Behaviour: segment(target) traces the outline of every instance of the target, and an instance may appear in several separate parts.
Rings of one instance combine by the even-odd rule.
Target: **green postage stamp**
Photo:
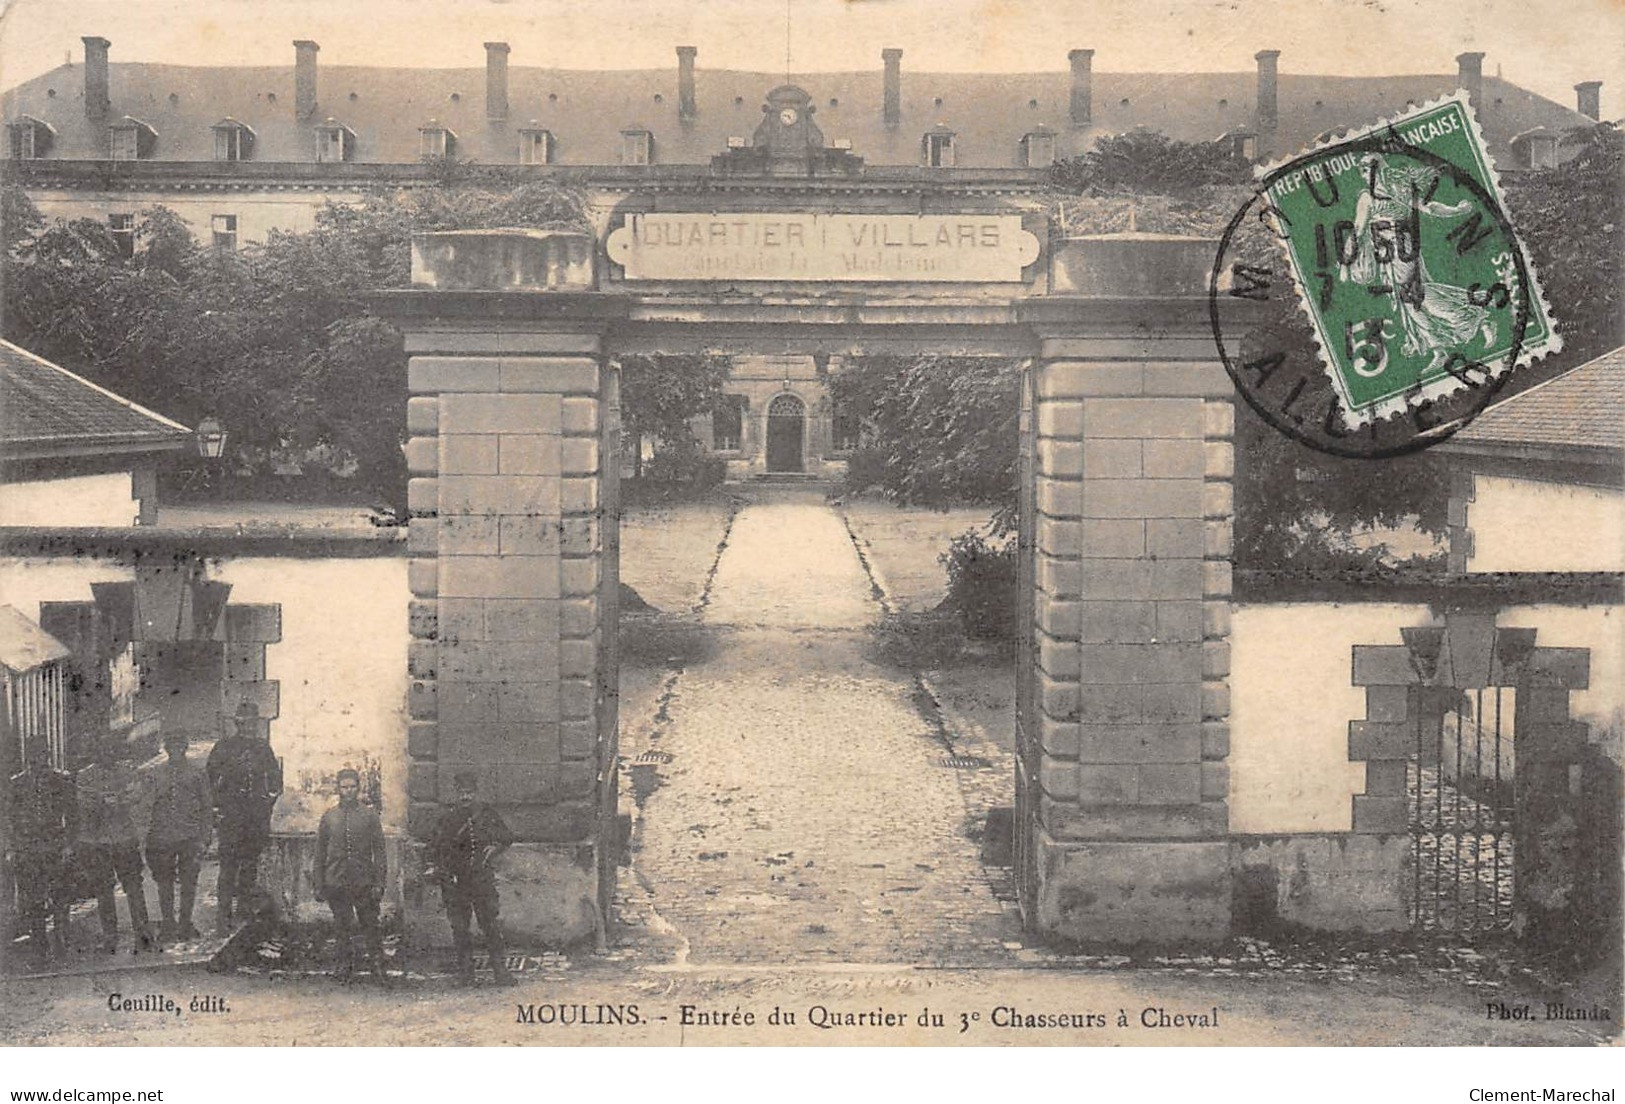
[[[1287,254],[1300,300],[1314,331],[1347,428],[1370,425],[1469,388],[1491,384],[1516,366],[1533,362],[1561,346],[1528,256],[1509,220],[1497,176],[1465,93],[1460,91],[1261,171],[1265,216]]]

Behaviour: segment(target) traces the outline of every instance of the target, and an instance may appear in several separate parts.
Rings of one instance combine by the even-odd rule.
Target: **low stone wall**
[[[1239,934],[1267,935],[1297,928],[1329,932],[1392,932],[1409,927],[1406,874],[1410,857],[1410,836],[1403,834],[1328,833],[1291,835],[1233,835],[1230,850],[1233,885],[1233,929]]]

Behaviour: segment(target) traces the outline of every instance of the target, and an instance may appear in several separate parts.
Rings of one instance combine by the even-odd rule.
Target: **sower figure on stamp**
[[[235,899],[249,905],[253,898],[260,855],[269,842],[271,810],[283,787],[282,769],[262,734],[258,711],[252,702],[243,701],[228,724],[231,733],[215,745],[208,758],[207,771],[215,807],[220,866],[218,887],[220,935],[231,933]]]
[[[195,939],[199,934],[193,924],[193,912],[202,857],[207,848],[212,830],[212,797],[204,766],[187,758],[188,738],[184,732],[169,732],[162,740],[168,759],[148,769],[146,780],[151,797],[151,813],[145,850],[147,864],[157,885],[162,919],[160,939],[166,942]],[[177,881],[179,889],[179,909],[177,914],[176,903]]]
[[[53,921],[52,935],[58,955],[67,950],[67,925],[71,898],[69,861],[77,834],[77,809],[73,777],[50,766],[47,744],[39,738],[25,741],[26,768],[9,779],[6,795],[8,864],[14,872],[19,917],[27,924],[30,937],[30,952],[35,966],[43,968],[51,957],[52,945],[47,942],[47,918]]]
[[[97,746],[95,762],[79,771],[76,781],[78,816],[78,837],[75,848],[76,864],[96,895],[106,951],[112,953],[117,950],[118,934],[115,882],[124,890],[136,952],[158,948],[149,926],[140,838],[135,818],[141,787],[139,775],[129,761],[127,746],[113,738],[105,738]]]
[[[431,836],[425,879],[439,882],[447,915],[453,931],[457,974],[465,983],[474,981],[470,919],[476,916],[488,947],[495,984],[506,986],[515,984],[506,966],[505,951],[500,928],[498,895],[494,875],[494,860],[512,844],[512,834],[495,809],[477,799],[478,777],[473,771],[459,771],[455,775],[456,802],[443,812]]]
[[[354,936],[359,927],[372,973],[379,982],[385,980],[379,912],[387,871],[387,860],[380,818],[375,810],[359,801],[360,777],[357,771],[346,767],[337,774],[339,804],[324,814],[318,828],[313,879],[316,900],[328,902],[334,916],[341,959],[340,976],[347,979],[353,975],[355,964]]]

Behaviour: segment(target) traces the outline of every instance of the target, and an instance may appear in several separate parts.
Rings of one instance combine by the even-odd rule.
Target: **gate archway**
[[[764,294],[721,280],[673,305],[671,288],[635,281],[625,239],[610,233],[605,251],[626,268],[599,274],[598,242],[584,234],[488,231],[426,235],[414,243],[414,290],[384,294],[378,303],[407,333],[413,626],[408,828],[424,833],[455,771],[474,767],[522,841],[507,864],[514,926],[555,942],[589,935],[611,906],[617,834],[618,357],[726,349],[742,355],[866,356],[885,353],[1025,357],[1030,365],[1022,432],[1022,648],[1017,699],[1016,843],[1021,914],[1030,928],[1066,939],[1110,942],[1222,938],[1231,923],[1227,796],[1232,390],[1208,332],[1205,284],[1209,244],[1189,239],[1075,239],[950,298],[927,285],[833,277],[818,297]],[[1163,282],[1154,292],[1113,298],[1113,286],[1147,287],[1147,272]],[[989,219],[989,241],[1011,231],[1015,218]]]

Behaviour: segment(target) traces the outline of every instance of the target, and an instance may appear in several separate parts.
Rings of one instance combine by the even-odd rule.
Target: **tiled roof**
[[[489,164],[514,164],[519,156],[518,129],[533,124],[553,131],[560,165],[616,165],[621,159],[621,129],[640,125],[654,133],[656,164],[703,164],[726,148],[729,136],[749,139],[759,121],[765,93],[784,82],[781,74],[698,68],[696,76],[697,117],[680,121],[677,69],[601,71],[509,68],[509,118],[492,124],[485,117],[486,70],[318,66],[318,107],[311,120],[296,120],[293,65],[230,68],[118,62],[110,66],[110,121],[133,115],[157,131],[154,161],[212,161],[215,124],[228,116],[254,129],[256,162],[313,162],[313,125],[330,117],[357,134],[356,161],[399,164],[419,161],[419,127],[433,118],[457,134],[457,156]],[[791,79],[811,95],[817,122],[829,142],[849,138],[854,153],[875,165],[918,165],[922,134],[940,123],[956,131],[956,164],[969,168],[1020,167],[1019,139],[1042,124],[1058,132],[1057,157],[1087,151],[1099,136],[1145,127],[1181,140],[1207,140],[1254,124],[1258,76],[1253,71],[1215,74],[1093,73],[1091,127],[1074,130],[1069,117],[1069,72],[1009,74],[902,72],[900,125],[888,129],[882,118],[882,70],[872,70],[799,75]],[[1278,127],[1271,152],[1284,155],[1308,145],[1324,131],[1370,123],[1457,88],[1456,75],[1334,77],[1281,73],[1278,86]],[[0,105],[7,122],[29,115],[55,127],[50,158],[97,159],[84,109],[84,67],[66,64],[3,94]],[[1501,79],[1485,76],[1479,117],[1495,154],[1504,154],[1511,137],[1543,126],[1557,133],[1593,122],[1585,116]]]
[[[1490,407],[1450,439],[1452,447],[1471,446],[1475,452],[1492,445],[1625,450],[1625,347],[1620,348]]]
[[[92,453],[113,453],[182,447],[189,440],[192,432],[183,425],[129,401],[11,343],[0,341],[0,455],[13,458]]]

